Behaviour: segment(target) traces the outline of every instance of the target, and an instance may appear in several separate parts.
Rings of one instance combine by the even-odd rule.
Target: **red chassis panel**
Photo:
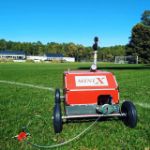
[[[111,95],[114,104],[119,102],[119,97],[118,86],[115,78],[113,74],[109,72],[98,71],[94,72],[86,71],[69,71],[64,73],[64,82],[65,88],[64,86],[65,101],[67,105],[71,105],[90,104],[97,104],[98,98],[99,96],[104,95]]]

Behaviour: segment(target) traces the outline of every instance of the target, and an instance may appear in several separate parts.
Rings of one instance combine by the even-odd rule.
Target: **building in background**
[[[42,56],[27,56],[27,60],[33,60],[34,62],[47,61],[62,61],[63,59],[63,55],[61,54],[56,54],[48,53],[50,54],[46,54]]]
[[[63,61],[68,62],[75,62],[75,58],[73,57],[63,57]]]
[[[48,53],[42,56],[38,56],[37,54],[37,56],[29,55],[26,56],[24,51],[13,51],[7,50],[4,50],[0,51],[0,59],[11,59],[15,62],[22,62],[20,61],[24,62],[26,60],[31,60],[35,62],[48,61],[54,61],[69,62],[75,62],[75,58],[73,57],[64,57],[63,54],[60,54]]]
[[[4,51],[0,51],[0,58],[9,59],[18,60],[22,60],[26,59],[26,57],[25,52],[21,51],[14,51],[6,50],[2,50]]]
[[[47,60],[46,56],[27,56],[27,58],[26,56],[27,60],[31,60],[35,62],[46,61]]]
[[[49,54],[45,54],[45,55],[47,59],[47,61],[62,61],[63,59],[63,54],[59,54],[47,53]]]

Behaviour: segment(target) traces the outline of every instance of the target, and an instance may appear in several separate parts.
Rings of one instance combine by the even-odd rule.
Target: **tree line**
[[[20,42],[6,41],[5,39],[1,39],[0,42],[0,50],[10,50],[14,51],[18,50],[23,51],[27,54],[25,55],[43,55],[47,53],[63,54],[66,57],[75,57],[75,60],[78,61],[88,61],[92,60],[93,56],[93,52],[92,47],[86,47],[82,45],[71,43],[58,43],[52,42],[45,44],[39,41],[31,43],[32,42]],[[114,57],[117,56],[121,56],[125,54],[125,46],[118,45],[118,46],[107,47],[103,47],[98,49],[98,59],[102,61],[114,61]]]

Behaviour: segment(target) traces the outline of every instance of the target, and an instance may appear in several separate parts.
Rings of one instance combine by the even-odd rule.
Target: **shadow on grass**
[[[98,70],[103,70],[107,69],[112,70],[149,70],[150,68],[150,64],[146,65],[141,65],[143,66],[139,65],[141,66],[137,65],[138,66],[134,65],[135,66],[131,65],[131,66],[129,65],[125,66],[127,65],[123,66],[125,65],[115,66],[104,66],[98,67]],[[89,67],[81,67],[77,68],[80,70],[89,70]]]

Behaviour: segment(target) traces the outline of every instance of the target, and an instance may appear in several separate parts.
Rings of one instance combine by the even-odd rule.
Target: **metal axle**
[[[62,119],[71,119],[84,118],[92,118],[105,117],[126,117],[126,114],[124,113],[116,113],[112,114],[93,114],[89,115],[91,114],[85,115],[78,115],[66,116],[62,116]]]

